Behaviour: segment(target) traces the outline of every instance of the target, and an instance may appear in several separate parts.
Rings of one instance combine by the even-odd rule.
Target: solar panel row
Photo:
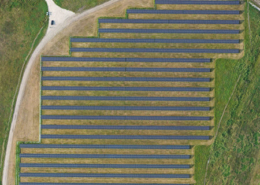
[[[119,97],[107,96],[41,96],[41,100],[94,100],[113,101],[210,101],[210,97],[123,97],[117,96]]]
[[[78,120],[184,120],[182,121],[186,120],[186,121],[191,120],[204,121],[208,121],[212,119],[210,117],[206,117],[198,116],[197,117],[193,116],[89,116],[71,115],[73,116],[67,115],[42,115],[41,118],[44,119],[59,119]]]
[[[20,144],[20,148],[86,148],[105,149],[191,149],[191,146],[187,145],[77,145],[75,144],[71,145],[61,144],[63,145],[55,144]]]
[[[68,90],[87,91],[198,91],[202,92],[203,91],[208,92],[212,89],[211,88],[203,87],[92,87],[74,86],[42,86],[42,90]]]
[[[157,140],[209,140],[210,138],[210,136],[182,136],[162,135],[41,135],[41,138],[44,139],[134,139]]]
[[[98,32],[103,33],[174,33],[187,34],[185,33],[194,34],[239,34],[240,32],[240,30],[212,30],[200,29],[202,30],[195,29],[197,30],[189,29],[119,29],[107,28],[103,28],[98,30],[100,31]]]
[[[20,169],[21,167],[25,167],[50,168],[166,168],[164,169],[171,168],[177,168],[186,169],[191,167],[191,165],[172,165],[148,164],[52,164],[34,163],[20,163]]]
[[[138,159],[189,159],[192,157],[189,155],[130,155],[112,154],[20,154],[20,157],[23,158],[126,158],[131,159],[129,158]]]
[[[240,24],[240,21],[238,20],[174,20],[168,19],[170,20],[160,19],[99,19],[99,23],[127,23],[127,24],[131,23],[140,24],[138,23],[145,24]]]
[[[211,69],[209,68],[133,68],[115,67],[42,67],[41,70],[44,71],[109,71],[128,72],[211,72]]]
[[[201,1],[187,0],[155,0],[155,4],[197,4],[214,5],[239,5],[240,3],[240,1],[203,1],[205,0]]]
[[[70,48],[70,51],[73,52],[138,52],[138,53],[140,52],[145,53],[143,52],[160,53],[238,53],[241,51],[238,49],[164,49],[146,48]]]
[[[211,79],[209,78],[166,78],[158,77],[160,78],[148,77],[74,77],[48,76],[43,76],[42,79],[44,81],[161,81],[180,82],[210,82]]]
[[[41,125],[41,129],[97,129],[101,130],[105,129],[118,130],[210,130],[210,127],[208,126],[116,126],[98,125]]]
[[[80,57],[48,57],[44,56],[46,57],[41,57],[41,60],[44,61],[73,61],[78,62],[76,61],[85,62],[91,61],[100,62],[211,62],[211,59],[207,58],[98,58]],[[75,39],[74,37],[73,39]]]
[[[88,174],[80,173],[19,173],[20,177],[91,177],[110,178],[189,178],[192,176],[188,174],[98,174],[92,173]]]
[[[159,10],[141,9],[128,9],[127,12],[129,14],[162,14],[240,14],[241,12],[237,10]]]
[[[126,43],[224,43],[240,43],[240,40],[238,40],[232,39],[234,40],[226,39],[228,40],[220,39],[119,39],[97,38],[72,38],[71,37],[70,42],[107,42]]]

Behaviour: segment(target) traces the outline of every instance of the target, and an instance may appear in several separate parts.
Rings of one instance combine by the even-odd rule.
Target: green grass
[[[26,57],[29,52],[34,39],[42,27],[44,26],[44,28],[39,35],[33,47],[35,48],[45,34],[47,26],[48,19],[46,16],[47,6],[45,1],[39,0],[21,1],[23,0],[15,0],[11,1],[1,1],[0,6],[0,16],[1,14],[0,22],[0,60],[1,64],[0,69],[0,103],[1,101],[0,110],[0,153],[4,153],[2,150],[4,144],[6,146],[8,134],[10,125],[9,118],[12,104],[12,100],[14,96],[20,73],[24,61]],[[2,177],[2,172],[0,176],[0,182]],[[1,168],[2,171],[2,165]]]
[[[103,3],[107,2],[109,0],[54,0],[55,3],[59,6],[65,9],[70,10],[74,12],[78,12],[84,10],[92,8]]]
[[[260,84],[259,75],[259,65],[255,65],[259,54],[260,40],[259,36],[260,30],[260,13],[252,7],[249,7],[250,22],[252,37],[252,43],[250,44],[248,27],[246,23],[245,55],[241,60],[231,60],[219,59],[216,63],[216,100],[215,125],[217,126],[225,106],[233,90],[239,75],[241,74],[241,78],[236,89],[223,118],[216,141],[211,147],[197,146],[195,154],[196,163],[195,167],[196,171],[195,176],[198,185],[203,184],[205,173],[206,164],[209,156],[210,149],[212,149],[212,153],[207,178],[207,184],[226,184],[230,185],[235,184],[250,184],[251,173],[254,166],[257,151],[259,150],[259,143],[257,143],[257,130],[259,130],[259,122],[256,118],[259,114],[259,98],[260,100],[259,89]],[[245,6],[245,11],[247,10]]]

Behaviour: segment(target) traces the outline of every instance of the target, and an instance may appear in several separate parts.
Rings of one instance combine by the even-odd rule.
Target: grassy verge
[[[29,52],[31,47],[35,48],[38,44],[45,34],[48,20],[45,14],[47,10],[47,6],[45,2],[40,0],[30,1],[25,1],[16,0],[12,1],[5,1],[0,3],[0,12],[1,16],[0,21],[0,38],[1,42],[0,53],[0,60],[1,64],[0,71],[0,100],[1,104],[0,107],[0,151],[2,155],[1,160],[1,171],[6,147],[10,124],[9,119],[12,103],[13,97],[14,97],[17,85],[20,83],[19,78],[20,73],[22,69],[23,64]],[[39,31],[43,27],[44,27],[38,36],[33,46],[32,45],[35,38]],[[1,182],[2,174],[1,172],[0,180]]]
[[[206,164],[209,156],[209,151],[212,150],[212,153],[206,182],[209,184],[250,184],[251,174],[254,166],[256,155],[259,149],[259,144],[257,140],[257,130],[259,130],[259,119],[256,118],[259,116],[259,88],[260,84],[259,77],[259,64],[256,65],[257,58],[259,54],[259,50],[257,49],[260,45],[259,32],[260,28],[259,24],[260,20],[260,13],[252,7],[249,7],[250,22],[252,38],[254,38],[250,44],[249,33],[247,23],[245,29],[246,33],[245,42],[245,56],[239,60],[227,60],[221,59],[216,62],[216,102],[215,123],[217,126],[225,106],[226,105],[235,85],[239,75],[241,74],[241,78],[227,108],[221,124],[220,129],[215,144],[210,147],[201,146],[197,146],[195,154],[196,161],[195,170],[196,168],[195,177],[197,184],[203,184]]]
[[[70,10],[74,12],[80,12],[84,10],[92,8],[103,3],[107,2],[109,0],[54,0],[55,3],[59,6],[65,9]]]

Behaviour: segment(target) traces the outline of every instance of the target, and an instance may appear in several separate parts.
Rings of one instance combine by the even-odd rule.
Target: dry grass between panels
[[[194,168],[188,169],[165,169],[161,168],[157,169],[143,169],[115,168],[21,168],[21,173],[36,173],[40,171],[42,173],[108,173],[127,174],[194,174]]]
[[[43,62],[42,65],[44,67],[133,67],[135,68],[140,67],[161,68],[167,67],[168,68],[213,68],[215,67],[215,63],[214,61],[210,62],[78,62],[74,61],[76,62],[71,61],[73,62]],[[123,72],[125,73],[120,73],[120,75],[124,76],[128,74],[135,73],[142,73],[140,72]],[[43,76],[46,73],[51,72],[49,71],[43,71]],[[105,72],[97,72],[97,75],[103,75],[101,74]],[[90,71],[86,73],[96,73]],[[158,73],[158,75],[162,75],[162,73]],[[59,72],[62,74],[62,71]],[[76,72],[79,73],[79,71]]]
[[[21,177],[21,182],[36,182],[55,183],[87,183],[85,182],[92,183],[141,183],[139,184],[146,183],[194,183],[194,180],[191,178],[184,179],[180,179],[176,178],[177,179],[167,178],[77,178],[79,177],[72,178],[66,177],[62,178],[52,177]]]
[[[110,43],[94,42],[76,43],[72,42],[72,48],[150,48],[169,49],[243,49],[243,43],[235,44],[222,44],[216,43],[218,44],[212,43],[208,44],[190,43]]]
[[[94,149],[88,148],[84,149],[80,148],[71,148],[67,149],[63,148],[22,148],[21,151],[22,154],[30,154],[28,153],[35,154],[102,154],[122,154],[141,155],[185,155],[193,155],[194,153],[194,147],[191,149]]]
[[[207,92],[179,91],[168,91],[170,92],[163,91],[63,91],[47,90],[43,90],[42,93],[43,96],[138,96],[157,97],[214,97],[214,90],[209,91]]]
[[[113,101],[89,100],[91,101],[83,100],[43,100],[41,105],[48,106],[65,106],[63,105],[70,106],[169,106],[188,107],[213,107],[214,105],[214,101],[166,101]]]
[[[198,5],[190,4],[186,5],[176,4],[157,4],[156,7],[156,9],[161,10],[165,9],[168,10],[237,10],[244,11],[244,4],[238,5]]]
[[[99,144],[106,145],[110,144],[115,145],[122,145],[128,143],[126,144],[133,145],[178,145],[207,145],[211,143],[211,141],[209,140],[134,140],[130,139],[126,140],[121,139],[116,140],[100,139],[42,139],[42,144]]]
[[[242,13],[240,14],[231,14],[233,15],[227,14],[220,14],[216,16],[217,15],[211,14],[134,14],[130,13],[132,14],[128,14],[128,18],[131,19],[167,19],[172,20],[170,19],[183,20],[242,20],[244,19],[244,15]],[[203,6],[205,5],[200,5]],[[206,5],[209,6],[211,5]]]
[[[209,121],[159,121],[151,120],[147,121],[135,120],[105,120],[107,121],[101,120],[44,120],[46,119],[42,120],[42,124],[47,125],[119,125],[117,124],[124,125],[142,125],[147,126],[151,125],[160,126],[214,126],[214,122],[213,119]]]
[[[96,130],[88,129],[90,130],[84,129],[42,129],[42,134],[45,135],[154,135],[152,136],[160,135],[162,136],[171,135],[175,136],[174,135],[178,136],[183,135],[193,135],[198,136],[200,135],[209,136],[214,134],[214,129],[212,129],[209,131],[205,131],[197,130],[199,131],[191,130]]]
[[[41,163],[54,164],[52,163],[59,164],[189,164],[193,165],[194,163],[194,158],[188,159],[118,159],[100,158],[21,158],[21,163]]]
[[[146,39],[239,39],[243,40],[244,38],[244,33],[242,30],[240,34],[183,34],[165,33],[122,33],[100,33],[100,38],[119,38]]]

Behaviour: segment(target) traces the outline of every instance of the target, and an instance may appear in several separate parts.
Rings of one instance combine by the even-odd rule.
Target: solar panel
[[[44,139],[138,139],[153,140],[151,139],[158,140],[210,140],[210,136],[182,136],[162,135],[41,135],[41,138]]]
[[[71,145],[65,144],[60,145],[58,144],[19,144],[20,148],[86,148],[105,149],[191,149],[191,146],[187,145],[79,145],[75,144]]]
[[[114,159],[115,158],[134,159],[189,159],[192,157],[189,155],[130,155],[112,154],[20,154],[20,157],[23,158],[110,158]]]
[[[158,77],[160,78],[154,77],[74,77],[56,76],[43,76],[42,79],[44,81],[158,81],[177,82],[210,82],[211,79],[209,78],[168,78]]]
[[[46,57],[41,57],[41,60],[44,61],[65,61],[63,62],[70,61],[89,62],[93,61],[98,62],[211,62],[211,59],[207,58],[98,58],[80,57],[48,57],[44,56]],[[74,39],[76,38],[71,38]]]
[[[44,71],[109,71],[128,72],[211,72],[211,69],[209,68],[133,68],[115,67],[42,67],[41,70]]]
[[[120,174],[101,174],[89,173],[90,174],[83,173],[20,173],[19,176],[22,177],[91,177],[110,178],[189,178],[192,176],[188,174]]]
[[[212,89],[211,88],[203,87],[92,87],[74,86],[42,86],[42,90],[68,90],[87,91],[198,91],[202,92],[203,91],[208,92]]]
[[[240,11],[238,10],[159,10],[141,9],[128,9],[127,12],[129,14],[162,14],[240,14]]]
[[[94,100],[113,101],[210,101],[210,97],[124,97],[120,96],[116,97],[110,96],[41,96],[41,100]]]
[[[208,30],[204,29],[200,30],[184,29],[122,29],[104,28],[100,28],[99,31],[101,33],[178,33],[187,34],[185,33],[192,34],[239,34],[240,32],[240,30]]]
[[[70,48],[70,51],[73,52],[139,52],[137,53],[141,52],[158,53],[238,53],[241,51],[238,49],[164,49],[146,48]]]
[[[85,116],[75,115],[71,116],[67,115],[42,115],[41,118],[44,119],[59,119],[78,120],[184,120],[194,120],[207,121],[212,119],[210,117],[194,116]]]
[[[99,19],[99,23],[125,23],[130,24],[128,23],[139,24],[177,24],[240,24],[240,21],[238,20],[176,20],[168,19],[170,20],[160,19]]]
[[[197,4],[214,5],[239,5],[240,3],[240,1],[203,1],[205,0],[201,1],[185,0],[155,0],[155,4]]]
[[[240,40],[221,39],[120,39],[98,38],[72,38],[71,37],[70,42],[107,42],[126,43],[224,43],[240,43]]]
[[[119,126],[101,125],[41,125],[41,129],[95,129],[102,130],[106,129],[111,130],[210,130],[210,127],[208,126]]]
[[[26,167],[26,168],[30,167],[37,168],[152,168],[163,169],[161,168],[168,169],[187,169],[191,167],[191,165],[187,165],[183,164],[178,165],[170,164],[171,165],[165,164],[51,164],[33,163],[20,163],[20,168],[22,167]]]

